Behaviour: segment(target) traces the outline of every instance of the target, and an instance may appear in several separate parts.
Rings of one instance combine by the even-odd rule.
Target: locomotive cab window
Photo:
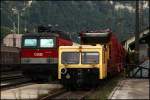
[[[64,64],[79,64],[80,55],[79,52],[63,52],[61,55],[61,63]]]
[[[24,43],[23,46],[28,47],[33,47],[37,46],[37,39],[24,39]]]
[[[55,46],[55,44],[54,39],[40,39],[40,47],[47,48],[51,48]]]
[[[83,64],[98,64],[99,62],[99,53],[97,52],[82,52],[82,57],[81,55],[82,63]]]

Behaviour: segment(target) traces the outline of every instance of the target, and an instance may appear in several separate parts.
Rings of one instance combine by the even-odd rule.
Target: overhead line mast
[[[139,64],[139,0],[136,0],[136,11],[135,9],[136,13],[135,20],[136,18],[135,27],[135,50],[136,54],[135,58],[136,60],[136,64]]]

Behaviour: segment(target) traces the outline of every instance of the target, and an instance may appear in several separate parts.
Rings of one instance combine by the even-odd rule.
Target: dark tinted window
[[[63,52],[61,56],[61,63],[64,64],[79,64],[80,55],[79,52]]]
[[[98,64],[99,62],[99,53],[97,52],[83,52],[82,55],[81,59],[82,57],[82,64]]]

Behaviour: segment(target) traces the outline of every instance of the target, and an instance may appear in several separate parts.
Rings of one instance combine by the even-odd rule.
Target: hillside
[[[101,1],[28,1],[1,1],[1,35],[2,37],[11,30],[13,30],[15,25],[17,28],[17,17],[16,10],[18,10],[21,12],[20,15],[20,33],[24,33],[24,29],[26,28],[31,32],[32,32],[36,29],[38,25],[47,25],[49,24],[54,25],[58,25],[58,28],[65,31],[70,32],[74,32],[76,33],[82,30],[89,29],[87,30],[102,29],[111,28],[119,38],[119,40],[122,40],[132,35],[135,29],[135,15],[134,11],[135,1],[123,1],[119,2]],[[144,10],[143,15],[143,28],[148,27],[149,23],[149,9],[147,6]]]

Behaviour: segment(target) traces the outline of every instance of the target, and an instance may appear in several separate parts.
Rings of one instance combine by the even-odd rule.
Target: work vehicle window
[[[64,64],[79,64],[80,55],[79,52],[63,52],[61,55],[61,63]]]
[[[97,52],[82,52],[81,58],[82,62],[81,60],[82,64],[98,64],[99,62],[99,53]]]
[[[51,47],[49,48],[54,47],[55,44],[54,39],[40,39],[40,47],[45,47],[43,48]]]
[[[22,45],[26,47],[30,47],[35,46],[33,47],[37,46],[37,39],[24,39],[24,45]]]

